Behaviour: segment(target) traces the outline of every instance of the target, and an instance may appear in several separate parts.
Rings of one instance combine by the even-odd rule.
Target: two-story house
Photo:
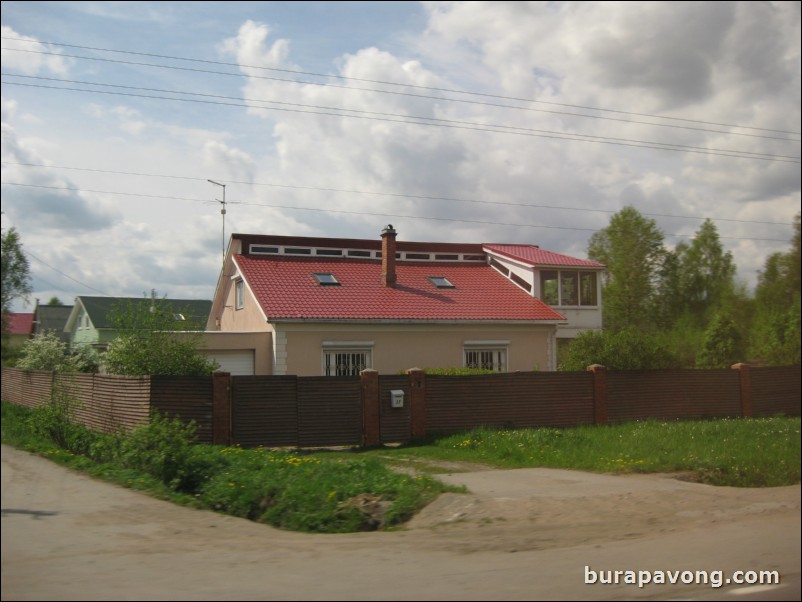
[[[601,328],[600,264],[545,251],[530,245],[418,242],[399,241],[392,226],[386,227],[378,240],[232,234],[206,331],[269,333],[269,372],[275,375],[353,375],[368,367],[389,374],[413,367],[429,368],[472,367],[503,371],[555,370],[558,339],[574,337],[580,330]]]

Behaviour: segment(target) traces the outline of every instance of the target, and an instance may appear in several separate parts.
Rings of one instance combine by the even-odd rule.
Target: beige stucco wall
[[[321,375],[322,370],[324,342],[372,342],[373,368],[384,374],[393,374],[409,368],[463,367],[463,351],[466,341],[506,341],[508,371],[555,370],[555,326],[514,325],[396,324],[365,325],[281,323],[276,324],[275,353],[278,362],[274,367],[274,374]]]
[[[226,283],[225,302],[220,314],[214,318],[220,318],[219,330],[225,331],[252,332],[267,331],[271,330],[255,298],[246,284],[244,288],[244,302],[242,308],[237,309],[235,297],[236,291],[235,284],[236,280],[228,279]],[[209,329],[212,330],[217,329],[216,324]]]

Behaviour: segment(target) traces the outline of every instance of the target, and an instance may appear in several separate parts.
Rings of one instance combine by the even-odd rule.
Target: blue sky
[[[2,2],[2,225],[16,227],[31,258],[34,296],[45,302],[54,294],[67,303],[79,294],[140,295],[153,289],[174,298],[210,298],[218,277],[222,242],[221,189],[206,180],[226,183],[226,232],[377,238],[385,223],[394,223],[400,240],[529,243],[554,251],[585,258],[588,240],[618,210],[630,204],[659,224],[669,247],[692,236],[705,218],[713,219],[744,283],[752,287],[769,253],[788,250],[793,217],[800,209],[800,3],[320,2]]]

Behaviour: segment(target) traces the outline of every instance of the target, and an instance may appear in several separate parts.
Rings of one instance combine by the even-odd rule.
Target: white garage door
[[[254,375],[255,370],[254,365],[254,350],[210,350],[206,352],[207,357],[216,361],[220,366],[219,370],[229,372],[233,375]]]

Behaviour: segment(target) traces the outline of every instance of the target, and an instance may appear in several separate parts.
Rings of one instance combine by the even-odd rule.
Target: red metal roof
[[[8,323],[9,334],[15,335],[24,334],[31,334],[33,329],[34,313],[10,313],[5,315]]]
[[[482,246],[488,251],[518,260],[533,266],[557,266],[595,268],[606,268],[604,264],[572,257],[544,250],[532,245],[498,244],[486,244]]]
[[[564,317],[538,299],[531,296],[484,263],[456,262],[396,262],[397,279],[396,287],[382,286],[381,263],[376,260],[235,255],[235,260],[244,278],[269,319],[354,320],[460,320],[519,321],[565,321]],[[314,276],[316,272],[333,274],[340,286],[321,286]],[[455,288],[437,288],[428,278],[435,276],[446,277]]]

